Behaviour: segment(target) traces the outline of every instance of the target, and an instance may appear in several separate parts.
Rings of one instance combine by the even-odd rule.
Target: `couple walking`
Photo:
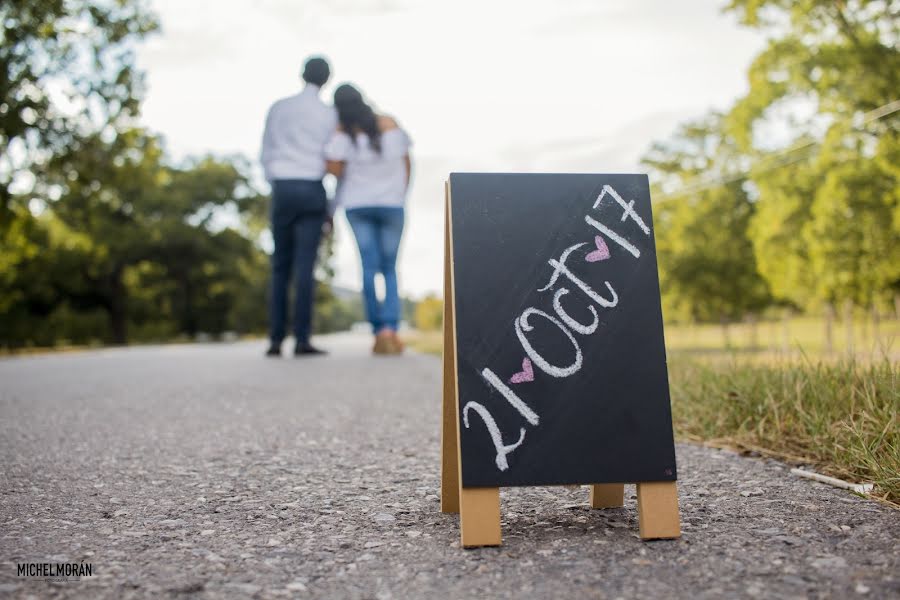
[[[330,67],[324,59],[315,56],[306,61],[302,76],[306,85],[300,93],[277,101],[268,111],[260,159],[272,190],[271,225],[274,241],[270,311],[270,346],[266,356],[281,357],[281,345],[286,333],[288,287],[293,274],[296,283],[293,318],[296,356],[324,354],[310,343],[316,255],[323,230],[330,233],[335,209],[342,207],[356,239],[362,264],[364,305],[375,336],[374,353],[397,354],[404,348],[397,335],[400,307],[395,265],[404,223],[404,203],[411,173],[410,139],[391,117],[376,114],[356,88],[346,83],[335,89],[332,107],[320,99],[321,88],[330,77]],[[328,202],[322,180],[328,172],[338,178],[334,202]],[[378,301],[374,278],[380,272],[384,279],[384,300]]]

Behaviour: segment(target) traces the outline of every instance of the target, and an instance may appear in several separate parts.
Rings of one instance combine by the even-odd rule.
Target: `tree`
[[[237,230],[218,223],[226,213],[239,220],[245,206],[262,201],[233,162],[206,157],[180,168],[165,165],[160,140],[140,128],[120,132],[108,143],[100,135],[84,139],[68,152],[55,158],[49,166],[47,188],[57,190],[58,199],[46,201],[57,218],[73,231],[78,231],[90,241],[79,271],[79,284],[65,291],[71,297],[87,296],[108,315],[112,342],[125,343],[128,338],[128,326],[135,308],[129,302],[137,297],[145,298],[142,323],[165,318],[172,321],[170,331],[194,335],[201,331],[221,332],[230,326],[228,316],[241,292],[239,287],[248,270],[260,268],[259,248]]]
[[[159,233],[151,248],[152,259],[163,267],[162,277],[174,285],[168,295],[179,332],[193,336],[200,332],[221,332],[238,326],[230,321],[229,315],[243,293],[251,293],[249,281],[258,286],[259,272],[265,265],[261,250],[248,238],[253,233],[246,225],[248,207],[263,203],[263,197],[250,186],[245,162],[239,159],[222,160],[206,156],[180,167],[167,167],[165,181],[149,198],[159,198],[160,205],[152,201],[150,207],[161,215],[153,226]],[[220,223],[226,216],[235,223],[226,228]],[[257,310],[264,314],[266,305],[263,301]]]
[[[816,115],[830,115],[840,120],[881,107],[895,100],[900,84],[900,3],[893,0],[731,0],[725,9],[736,14],[742,23],[750,27],[772,31],[767,47],[754,61],[749,70],[750,91],[734,107],[729,116],[730,131],[745,150],[762,141],[753,137],[779,104],[792,101],[814,104]],[[816,119],[796,124],[803,135],[816,125]]]
[[[825,176],[816,192],[810,208],[810,220],[803,230],[803,238],[809,250],[811,272],[815,282],[815,295],[823,301],[831,303],[841,300],[860,306],[884,305],[897,292],[900,281],[900,230],[893,221],[898,209],[898,179],[892,171],[883,168],[884,162],[872,160],[864,146],[869,136],[848,133],[835,126],[829,133],[819,159],[818,171]],[[880,142],[879,149],[887,151],[886,145],[896,144],[896,136],[885,136]]]
[[[873,159],[880,171],[890,178],[894,183],[892,191],[883,199],[891,206],[892,213],[891,223],[894,239],[900,239],[900,186],[895,182],[900,182],[900,135],[895,128],[889,135],[885,135],[879,140],[877,150]],[[890,286],[889,292],[893,297],[895,316],[900,319],[900,280],[895,280]]]
[[[776,168],[760,176],[750,178],[756,185],[758,196],[748,230],[759,272],[767,283],[775,299],[802,308],[813,307],[815,281],[810,265],[809,250],[802,233],[809,219],[809,213],[817,185],[818,175],[810,159],[791,164],[789,169]]]
[[[80,232],[71,230],[40,201],[59,192],[45,185],[47,167],[52,158],[75,147],[80,140],[102,134],[109,138],[119,126],[137,117],[141,87],[140,74],[133,68],[133,44],[158,26],[143,1],[92,2],[87,0],[52,0],[13,2],[6,0],[0,3],[0,257],[0,284],[4,289],[2,339],[44,341],[62,338],[75,331],[89,335],[90,326],[67,328],[55,316],[77,308],[92,292],[84,289],[72,297],[62,291],[78,287],[75,267],[90,250],[91,241]]]
[[[48,345],[60,342],[87,343],[98,337],[96,327],[98,316],[76,298],[67,296],[66,290],[78,286],[78,266],[83,262],[91,242],[86,236],[70,230],[48,210],[36,217],[25,209],[15,209],[19,212],[6,229],[3,250],[0,257],[0,346],[18,346],[27,344]]]
[[[166,214],[158,189],[164,182],[166,174],[162,162],[162,150],[157,139],[140,130],[131,130],[117,134],[111,142],[105,142],[102,135],[93,135],[73,145],[71,150],[53,159],[48,170],[47,188],[57,190],[57,200],[46,199],[54,213],[66,226],[87,236],[90,241],[90,249],[80,271],[81,285],[68,291],[69,295],[90,297],[108,314],[112,341],[119,344],[127,342],[127,303],[126,270],[149,258],[153,247],[161,242],[162,236],[159,226]]]
[[[899,133],[893,104],[900,88],[900,3],[895,1],[773,0],[732,0],[728,6],[747,26],[775,31],[766,48],[754,61],[749,72],[750,90],[727,115],[726,127],[741,149],[757,161],[749,177],[759,191],[758,208],[750,231],[760,268],[776,297],[810,308],[842,302],[869,303],[898,288],[896,241],[900,235],[896,139]],[[772,133],[780,131],[793,139],[781,153],[771,142]]]
[[[656,240],[660,266],[663,303],[669,318],[683,318],[699,321],[720,321],[725,327],[730,322],[762,310],[770,301],[767,286],[759,274],[747,229],[755,209],[745,189],[745,178],[733,175],[742,168],[742,158],[733,141],[723,132],[721,115],[713,114],[702,120],[684,125],[668,142],[655,144],[643,160],[659,186],[685,190],[687,182],[696,182],[699,177],[717,176],[729,181],[722,185],[702,185],[685,192],[678,192],[655,205]]]
[[[36,2],[0,2],[0,149],[0,345],[9,346],[102,340],[116,342],[229,331],[257,332],[265,328],[268,262],[259,244],[268,202],[250,184],[248,163],[239,157],[219,158],[207,156],[174,166],[166,160],[159,138],[137,126],[142,90],[142,75],[134,66],[134,45],[158,26],[143,0],[44,0]],[[326,243],[317,273],[320,280],[318,300],[325,327],[342,327],[355,317],[353,307],[335,301],[331,289],[330,243]]]
[[[10,212],[16,190],[30,187],[30,171],[39,170],[49,157],[67,148],[77,139],[134,118],[138,113],[142,79],[134,67],[133,45],[159,25],[142,0],[119,0],[112,2],[81,0],[49,0],[16,2],[4,0],[0,5],[0,149],[0,227],[9,226],[12,216],[23,214]]]

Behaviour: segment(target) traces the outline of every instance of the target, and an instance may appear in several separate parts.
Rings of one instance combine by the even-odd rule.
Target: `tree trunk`
[[[782,322],[783,328],[783,334],[782,353],[787,354],[790,350],[790,328],[791,310],[785,310],[783,314],[783,318]]]
[[[124,287],[119,281],[115,286],[108,308],[109,321],[112,338],[112,342],[117,345],[126,345],[128,341],[127,334],[127,299]]]
[[[729,324],[729,320],[723,316],[720,320],[725,348],[725,349],[731,350],[731,344]]]
[[[846,341],[847,351],[850,355],[854,353],[854,339],[853,316],[853,305],[851,301],[846,301],[843,308],[846,331]]]
[[[184,297],[184,306],[183,329],[192,339],[197,335],[198,331],[197,321],[194,309],[194,297],[193,288],[187,275],[182,278],[182,282]]]
[[[873,300],[871,307],[872,330],[873,344],[873,349],[877,349],[879,344],[880,332],[880,313],[876,302]]]
[[[869,338],[869,321],[867,317],[865,307],[863,307],[863,317],[860,325],[859,332],[859,346],[863,348],[866,346],[866,343]]]
[[[752,313],[746,318],[749,324],[750,332],[750,349],[755,351],[759,348],[758,339],[758,322],[757,315]]]
[[[825,350],[829,355],[834,351],[833,339],[833,328],[835,316],[835,310],[833,304],[829,302],[825,307],[825,319],[824,323],[825,331]]]

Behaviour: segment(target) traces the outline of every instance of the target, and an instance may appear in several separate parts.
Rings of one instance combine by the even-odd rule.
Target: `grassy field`
[[[754,346],[749,326],[732,327],[730,348],[725,347],[720,327],[667,326],[666,331],[674,425],[680,439],[739,449],[775,457],[856,483],[875,483],[874,496],[900,505],[900,366],[893,343],[900,332],[900,323],[894,321],[881,323],[876,337],[870,324],[866,336],[861,322],[854,328],[853,353],[849,352],[845,327],[835,327],[832,352],[825,351],[823,322],[812,319],[792,319],[786,336],[784,323],[759,325]],[[440,332],[411,333],[411,344],[422,351],[441,354]]]
[[[825,321],[815,317],[795,317],[788,320],[759,322],[755,327],[747,323],[729,325],[728,332],[730,345],[726,346],[723,328],[717,325],[667,325],[665,329],[666,344],[669,351],[683,351],[695,354],[753,354],[783,357],[783,355],[799,356],[803,355],[831,359],[850,356],[857,358],[877,359],[900,351],[896,344],[900,337],[900,319],[881,320],[876,327],[870,319],[858,319],[849,324],[844,321],[835,321],[832,327],[832,342],[830,352],[827,347]]]

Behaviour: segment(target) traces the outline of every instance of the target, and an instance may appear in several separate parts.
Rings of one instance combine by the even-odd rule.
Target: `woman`
[[[411,143],[407,134],[389,117],[376,114],[356,88],[346,83],[335,90],[334,104],[338,114],[339,126],[326,148],[328,171],[339,178],[335,204],[343,207],[357,242],[362,263],[364,297],[367,316],[375,335],[374,353],[379,354],[400,354],[404,348],[396,333],[401,314],[395,265],[404,222],[404,203],[410,177],[411,165],[409,150]],[[375,286],[375,277],[380,272],[384,279],[385,296],[383,302],[378,301]]]

